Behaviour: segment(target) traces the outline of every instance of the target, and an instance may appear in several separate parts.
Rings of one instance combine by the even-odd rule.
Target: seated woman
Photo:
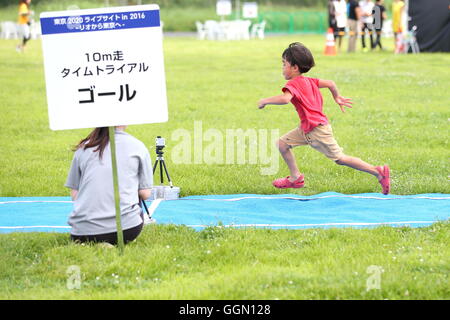
[[[75,148],[75,153],[65,186],[71,189],[71,195],[74,202],[73,211],[70,216],[68,222],[71,227],[71,240],[79,242],[107,242],[111,244],[117,244],[117,231],[110,147],[109,140],[109,127],[95,128],[85,139],[81,140]],[[121,221],[125,243],[132,241],[139,235],[143,227],[143,214],[140,204],[140,199],[146,199],[150,198],[153,176],[150,156],[146,147],[142,142],[125,132],[126,126],[117,126],[115,130],[116,154],[120,199]]]

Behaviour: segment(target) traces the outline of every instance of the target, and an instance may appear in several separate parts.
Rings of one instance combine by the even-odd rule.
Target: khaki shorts
[[[280,140],[281,140],[290,146],[293,147],[305,145],[309,145],[323,154],[330,159],[335,161],[344,155],[343,150],[337,143],[333,135],[331,125],[319,125],[313,129],[313,130],[306,134],[299,128],[294,129],[281,137]]]

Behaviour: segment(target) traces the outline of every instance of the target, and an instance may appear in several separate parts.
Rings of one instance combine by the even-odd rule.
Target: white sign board
[[[243,5],[243,17],[249,19],[258,18],[258,4],[255,2],[245,2]]]
[[[40,15],[49,119],[51,130],[57,130],[136,124],[164,122],[168,120],[166,89],[159,7],[155,5],[134,6],[54,12],[45,12]]]
[[[232,5],[231,0],[218,0],[216,4],[216,11],[217,15],[222,16],[227,16],[232,14]]]

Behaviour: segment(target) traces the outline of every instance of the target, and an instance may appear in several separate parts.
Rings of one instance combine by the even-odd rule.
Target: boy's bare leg
[[[293,182],[299,178],[301,174],[297,166],[295,158],[291,150],[291,147],[287,144],[281,140],[277,140],[277,146],[282,156],[288,167],[290,172],[290,176],[289,181]]]
[[[343,165],[374,175],[379,181],[382,177],[375,167],[358,158],[344,155],[344,156],[335,161],[338,165]]]

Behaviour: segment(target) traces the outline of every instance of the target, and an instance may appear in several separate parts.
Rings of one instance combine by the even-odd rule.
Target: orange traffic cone
[[[336,50],[334,37],[333,30],[332,28],[328,28],[326,39],[326,46],[324,52],[325,55],[329,55],[332,56],[336,55]]]

